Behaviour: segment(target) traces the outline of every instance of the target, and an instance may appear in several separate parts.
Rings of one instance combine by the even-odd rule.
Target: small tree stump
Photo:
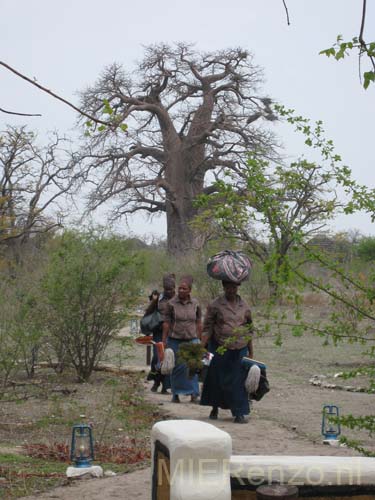
[[[298,496],[298,489],[296,486],[288,485],[264,485],[257,488],[256,492],[256,496],[257,500],[287,500],[299,497]]]

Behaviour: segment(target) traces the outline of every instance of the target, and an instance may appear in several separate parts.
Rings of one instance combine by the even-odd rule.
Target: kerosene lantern
[[[73,426],[72,431],[71,452],[70,457],[75,467],[81,468],[86,467],[91,467],[92,463],[94,459],[94,451],[92,429],[90,425],[82,424],[78,424]]]
[[[322,434],[325,440],[337,440],[341,432],[340,424],[338,420],[339,418],[339,408],[335,405],[324,405],[322,412]]]

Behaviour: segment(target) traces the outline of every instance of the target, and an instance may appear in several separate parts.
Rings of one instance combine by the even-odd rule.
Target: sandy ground
[[[314,387],[307,383],[296,391],[295,384],[284,382],[282,391],[272,391],[261,401],[254,404],[249,423],[244,425],[234,425],[228,411],[222,411],[215,425],[233,436],[233,454],[325,455],[354,455],[353,451],[342,447],[336,448],[322,444],[319,428],[321,417],[321,404],[332,398],[332,391]],[[23,498],[30,500],[49,499],[71,500],[75,498],[97,500],[122,499],[147,500],[151,499],[150,488],[150,468],[109,478],[76,480],[66,486],[57,488],[46,493]],[[189,403],[189,398],[182,398],[182,404],[174,404],[170,402],[170,396],[150,393],[149,385],[145,385],[147,396],[172,418],[197,419],[212,423],[207,417],[210,409]],[[367,404],[368,395],[362,394],[341,393],[343,398],[347,398],[355,404]]]
[[[375,395],[316,387],[309,382],[312,376],[321,374],[326,377],[327,382],[343,384],[347,383],[333,377],[335,373],[359,365],[363,360],[362,352],[363,347],[358,345],[344,346],[327,346],[322,349],[321,340],[307,336],[303,340],[291,338],[285,342],[281,348],[276,348],[272,340],[258,339],[256,345],[257,358],[267,363],[269,367],[268,375],[272,391],[253,406],[249,423],[244,425],[234,425],[228,411],[221,411],[215,425],[229,433],[233,437],[233,454],[318,455],[331,455],[348,456],[356,454],[351,449],[341,447],[337,448],[322,444],[322,438],[320,434],[322,404],[337,404],[342,412],[356,415],[373,415],[374,399]],[[107,500],[116,498],[146,500],[150,500],[150,468],[105,479],[77,480],[68,485],[37,496],[25,497],[29,500],[46,499],[72,500],[76,499]],[[149,382],[145,387],[147,397],[160,407],[161,411],[171,418],[197,419],[212,423],[207,418],[210,408],[193,405],[188,402],[189,398],[182,398],[182,404],[172,404],[169,396],[151,393]],[[136,355],[131,364],[135,366],[143,365],[145,358],[144,345],[135,349]],[[368,436],[355,435],[364,439],[365,444],[375,449],[375,440],[369,443]],[[362,385],[362,378],[358,378],[352,383]],[[317,314],[313,309],[311,314]]]

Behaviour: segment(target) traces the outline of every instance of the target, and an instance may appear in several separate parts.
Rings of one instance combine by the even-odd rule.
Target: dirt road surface
[[[213,424],[232,435],[234,454],[319,455],[335,455],[346,456],[355,454],[352,450],[342,447],[323,446],[319,430],[321,419],[321,405],[333,398],[332,391],[311,386],[308,382],[297,389],[294,383],[289,383],[285,381],[279,385],[282,389],[272,391],[261,401],[254,404],[249,423],[243,425],[233,424],[229,411],[221,411],[219,419]],[[71,500],[78,498],[82,500],[108,500],[113,499],[136,500],[147,500],[151,499],[150,488],[150,468],[126,474],[100,479],[87,479],[75,480],[70,484],[36,496],[24,497],[24,500],[43,500],[48,499]],[[147,397],[160,407],[171,418],[197,419],[212,423],[207,417],[209,408],[191,404],[188,397],[182,399],[181,404],[172,404],[169,396],[149,392],[150,385],[145,384]],[[348,404],[365,406],[370,403],[367,394],[353,394],[340,391],[341,404]]]

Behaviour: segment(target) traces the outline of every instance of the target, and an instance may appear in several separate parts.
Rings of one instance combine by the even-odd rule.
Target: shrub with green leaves
[[[42,332],[39,326],[38,315],[35,310],[38,292],[39,275],[37,267],[31,271],[23,266],[19,265],[13,268],[11,277],[6,273],[1,274],[0,289],[0,383],[4,386],[8,383],[9,377],[21,369],[25,369],[27,376],[32,377],[34,373],[38,350],[42,342]]]
[[[87,381],[111,338],[122,326],[127,313],[137,295],[137,281],[142,271],[142,263],[135,253],[127,250],[125,242],[119,238],[103,236],[100,232],[92,231],[81,233],[70,231],[55,240],[55,246],[52,251],[43,284],[44,300],[44,323],[46,331],[60,344],[64,344],[69,362],[73,365],[81,382]]]
[[[205,355],[206,350],[201,344],[197,343],[185,343],[180,346],[177,359],[179,363],[185,363],[188,367],[190,375],[193,375],[198,372],[203,368],[203,364],[202,360],[204,353]]]
[[[375,237],[365,237],[360,240],[357,245],[357,252],[359,257],[366,262],[375,261]]]

